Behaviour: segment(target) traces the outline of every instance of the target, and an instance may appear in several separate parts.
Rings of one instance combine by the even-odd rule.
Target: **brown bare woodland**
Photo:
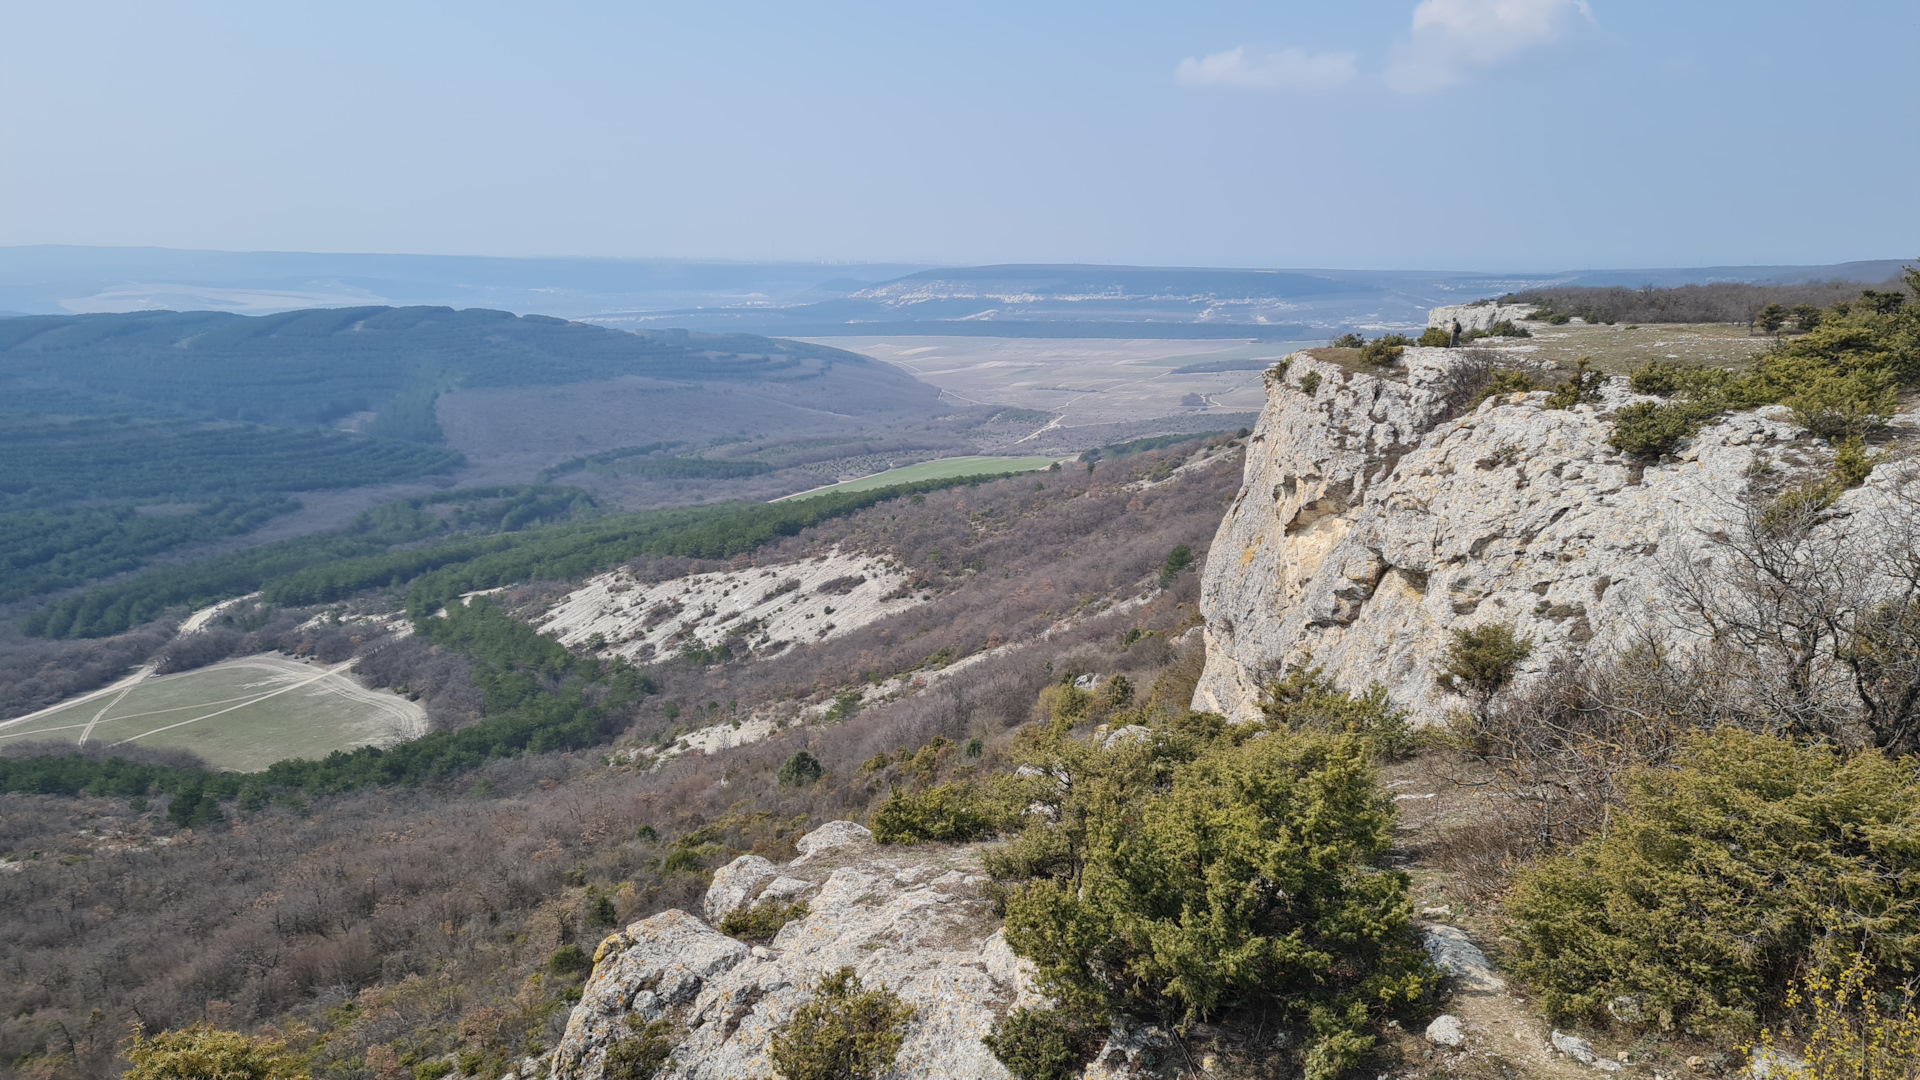
[[[1504,302],[1538,304],[1553,311],[1607,323],[1723,323],[1752,324],[1759,312],[1773,304],[1789,309],[1805,306],[1824,309],[1840,301],[1853,300],[1861,291],[1861,282],[1826,282],[1790,285],[1770,285],[1735,282],[1721,282],[1665,288],[1587,287],[1544,288],[1522,291],[1502,298]],[[1897,277],[1874,288],[1897,291],[1902,284]]]
[[[861,767],[878,755],[950,740],[938,757],[954,775],[991,767],[1042,686],[1072,672],[1120,672],[1171,701],[1192,693],[1198,647],[1169,640],[1195,621],[1198,566],[1159,589],[1160,566],[1175,545],[1202,552],[1239,482],[1238,455],[1143,489],[1135,476],[1165,475],[1192,447],[1101,463],[884,504],[756,553],[762,563],[804,556],[837,544],[887,550],[913,569],[932,602],[829,643],[794,647],[767,661],[701,668],[676,659],[658,667],[662,692],[633,709],[628,740],[672,729],[666,706],[739,702],[742,708],[824,698],[876,674],[934,668],[982,650],[1014,645],[915,694],[826,726],[789,728],[768,741],[709,758],[694,754],[652,772],[606,766],[600,751],[511,758],[424,788],[375,790],[226,811],[224,821],[193,832],[172,829],[157,806],[138,811],[124,800],[0,795],[0,848],[27,861],[0,879],[9,943],[0,953],[0,1075],[45,1078],[115,1076],[129,1023],[157,1031],[207,1019],[233,1029],[276,1027],[313,1055],[314,1075],[359,1080],[398,1074],[410,1054],[461,1049],[503,1064],[556,1039],[579,977],[550,957],[568,944],[590,950],[609,924],[697,901],[708,869],[743,851],[790,855],[792,840],[823,820],[864,817],[888,777]],[[471,673],[403,641],[362,657],[368,676],[454,694]],[[782,762],[803,748],[826,767],[821,783],[782,787],[775,778]],[[1152,598],[1127,614],[1100,614],[1109,599]],[[641,569],[660,575],[692,568],[661,563]],[[977,759],[958,752],[979,738]]]

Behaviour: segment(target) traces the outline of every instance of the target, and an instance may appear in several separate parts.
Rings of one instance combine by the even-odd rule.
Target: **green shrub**
[[[1546,407],[1552,409],[1566,409],[1577,405],[1598,402],[1601,398],[1601,391],[1606,383],[1606,376],[1601,372],[1590,370],[1590,358],[1584,357],[1577,360],[1576,371],[1568,379],[1555,387],[1545,403]]]
[[[1362,363],[1377,367],[1389,366],[1398,362],[1402,357],[1407,339],[1399,335],[1390,335],[1399,339],[1400,344],[1389,343],[1389,336],[1368,343],[1361,348],[1359,358]]]
[[[1070,1080],[1081,1075],[1088,1060],[1099,1047],[1106,1021],[1103,1015],[1083,1009],[1018,1007],[994,1024],[991,1033],[981,1040],[1000,1062],[1019,1080]]]
[[[1469,410],[1476,408],[1490,398],[1515,393],[1529,392],[1538,388],[1536,380],[1526,371],[1500,368],[1490,372],[1485,383],[1476,391],[1466,405]]]
[[[833,704],[823,716],[826,721],[833,722],[849,718],[859,712],[865,706],[862,694],[855,690],[845,690],[836,694]]]
[[[453,1072],[456,1067],[452,1061],[445,1059],[435,1059],[415,1066],[412,1071],[415,1080],[441,1080]]]
[[[1300,381],[1300,389],[1302,393],[1312,397],[1316,393],[1322,378],[1318,371],[1310,371],[1303,375]]]
[[[608,1049],[605,1060],[604,1080],[651,1080],[666,1062],[675,1046],[673,1026],[670,1021],[664,1017],[642,1025],[639,1014],[629,1014],[626,1022],[633,1035],[616,1042]]]
[[[1528,338],[1532,336],[1530,331],[1524,327],[1519,326],[1510,320],[1498,320],[1487,329],[1487,336],[1492,336],[1508,338]]]
[[[1260,709],[1268,721],[1290,731],[1316,731],[1360,735],[1371,753],[1381,757],[1394,757],[1406,753],[1413,744],[1408,712],[1393,705],[1384,686],[1375,681],[1359,696],[1342,691],[1321,667],[1312,665],[1310,660],[1289,669],[1284,678],[1269,680],[1262,689]]]
[[[1677,401],[1673,402],[1639,402],[1623,406],[1616,414],[1615,430],[1609,439],[1609,445],[1622,452],[1636,457],[1653,458],[1670,453],[1682,442],[1698,433],[1702,424],[1717,415],[1720,410],[1710,404]]]
[[[1003,884],[1007,942],[1035,965],[1041,987],[1065,1007],[1095,1014],[1133,1009],[1150,1015],[1195,1019],[1238,1007],[1274,1009],[1282,1020],[1308,1033],[1306,1064],[1309,1080],[1331,1080],[1371,1047],[1370,1021],[1425,996],[1437,979],[1410,930],[1406,875],[1374,867],[1393,841],[1392,810],[1368,766],[1368,751],[1357,736],[1278,732],[1267,725],[1230,725],[1214,714],[1187,713],[1153,728],[1149,738],[1114,742],[1072,739],[1057,725],[1034,725],[1016,741],[1016,756],[1036,770],[1024,795],[1044,808],[1014,842],[988,856],[988,868]],[[1035,1042],[1035,1057],[1052,1061],[1059,1047],[1049,1039]]]
[[[1877,427],[1897,410],[1897,394],[1890,378],[1883,373],[1851,373],[1843,375],[1822,374],[1809,378],[1793,393],[1784,398],[1783,403],[1792,410],[1795,422],[1817,436],[1837,442],[1860,437]]]
[[[168,804],[167,817],[175,825],[184,828],[206,825],[221,818],[218,794],[206,789],[206,785],[197,780],[189,780],[174,793]]]
[[[782,765],[777,775],[778,782],[782,787],[797,786],[809,786],[819,781],[824,775],[824,769],[820,762],[806,750],[799,750]]]
[[[1356,332],[1349,332],[1329,341],[1329,346],[1337,348],[1352,348],[1357,349],[1363,347],[1366,343],[1365,337]]]
[[[896,787],[873,815],[870,825],[876,842],[882,844],[912,844],[926,841],[959,842],[975,840],[994,831],[998,821],[985,794],[976,783],[946,783],[917,793]]]
[[[1162,588],[1169,588],[1181,572],[1194,565],[1195,559],[1190,547],[1186,545],[1179,545],[1172,549],[1164,561],[1159,576],[1159,583]]]
[[[1844,488],[1854,488],[1865,482],[1872,470],[1884,459],[1885,455],[1869,455],[1865,450],[1863,441],[1858,435],[1846,440],[1836,447],[1836,455],[1832,469],[1834,482]]]
[[[1920,311],[1895,303],[1866,302],[1839,304],[1817,318],[1795,319],[1807,332],[1758,356],[1749,372],[1737,377],[1725,371],[1654,361],[1634,371],[1629,380],[1634,391],[1673,397],[1677,400],[1658,406],[1644,403],[1621,410],[1612,444],[1623,451],[1651,457],[1668,451],[1726,409],[1785,403],[1793,412],[1796,422],[1818,436],[1837,443],[1865,435],[1881,425],[1897,407],[1897,390],[1920,381]],[[1920,272],[1908,270],[1909,286],[1920,290]]]
[[[903,1030],[917,1011],[902,1002],[890,988],[865,989],[851,967],[823,976],[814,989],[814,999],[802,1006],[772,1037],[771,1058],[783,1080],[872,1080],[892,1064],[903,1040]]]
[[[1804,333],[1816,328],[1823,319],[1824,313],[1816,305],[1803,303],[1795,306],[1790,310],[1797,328]]]
[[[568,944],[560,947],[551,954],[547,967],[551,973],[558,976],[569,977],[586,973],[592,966],[591,961],[577,945]]]
[[[1428,327],[1417,340],[1416,344],[1425,347],[1447,347],[1451,345],[1451,334],[1448,329],[1440,327]]]
[[[1609,1000],[1635,996],[1651,1019],[1708,1033],[1750,1034],[1760,1017],[1777,1012],[1795,975],[1808,969],[1836,976],[1862,955],[1878,970],[1876,989],[1891,989],[1920,975],[1920,784],[1912,769],[1871,750],[1847,760],[1831,750],[1732,729],[1691,736],[1672,769],[1642,771],[1630,778],[1626,803],[1606,832],[1568,853],[1522,871],[1506,908],[1517,940],[1514,970],[1536,986],[1553,1015],[1600,1015]]]
[[[618,915],[616,907],[611,898],[602,895],[594,898],[589,908],[589,918],[597,925],[612,925],[618,921]]]
[[[1864,483],[1875,467],[1885,460],[1887,454],[1868,454],[1859,435],[1844,440],[1836,448],[1835,460],[1826,476],[1794,484],[1774,497],[1762,510],[1760,525],[1768,534],[1781,535],[1783,530],[1794,531],[1803,529],[1848,490]]]
[[[1449,644],[1441,659],[1437,681],[1443,688],[1464,694],[1482,704],[1510,683],[1517,671],[1518,665],[1531,655],[1531,638],[1517,636],[1510,624],[1489,623],[1467,628],[1456,628],[1451,631]]]
[[[205,1023],[148,1037],[137,1028],[126,1054],[132,1065],[123,1076],[134,1080],[306,1080],[307,1072],[286,1049],[285,1043],[217,1029]]]
[[[1629,375],[1629,386],[1635,393],[1654,394],[1665,397],[1682,395],[1695,399],[1704,399],[1723,392],[1733,379],[1732,374],[1723,368],[1687,365],[1656,359],[1634,369]]]
[[[810,910],[804,901],[782,904],[776,901],[767,901],[759,904],[738,906],[722,920],[719,929],[723,934],[751,941],[770,941],[789,922],[805,917]]]

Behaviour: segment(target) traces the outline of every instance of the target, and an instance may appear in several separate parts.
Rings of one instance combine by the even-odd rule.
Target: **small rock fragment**
[[[1593,1064],[1596,1056],[1589,1041],[1576,1035],[1555,1030],[1551,1032],[1550,1040],[1555,1049],[1582,1064]]]
[[[1458,1047],[1464,1045],[1468,1039],[1461,1018],[1452,1014],[1443,1014],[1430,1023],[1425,1031],[1426,1038],[1437,1046]]]
[[[1474,991],[1503,991],[1506,985],[1484,953],[1457,927],[1442,925],[1426,926],[1422,931],[1424,944],[1436,968],[1444,974],[1454,977],[1461,988]]]

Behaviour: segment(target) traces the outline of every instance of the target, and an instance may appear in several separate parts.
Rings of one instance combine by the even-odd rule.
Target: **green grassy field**
[[[0,724],[0,746],[15,742],[53,741],[105,746],[123,743],[194,751],[218,769],[256,771],[275,761],[293,757],[320,758],[331,752],[369,744],[387,744],[425,732],[424,710],[399,696],[360,687],[341,667],[301,663],[274,653],[228,661],[193,671],[141,680],[27,717]]]
[[[914,481],[1042,470],[1053,464],[1057,459],[1043,456],[1024,457],[966,456],[933,460],[787,496],[781,501],[806,498],[833,492],[846,492],[866,490]]]

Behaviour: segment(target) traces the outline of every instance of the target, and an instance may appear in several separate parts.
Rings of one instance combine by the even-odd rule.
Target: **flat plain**
[[[47,741],[106,746],[125,744],[194,751],[216,768],[255,772],[278,760],[294,757],[320,758],[331,752],[366,745],[390,745],[426,732],[424,709],[403,697],[362,687],[339,665],[304,663],[275,653],[230,660],[183,673],[127,680],[106,692],[0,724],[0,744]]]
[[[858,491],[922,480],[1036,471],[1046,469],[1059,459],[1047,456],[1014,457],[974,455],[938,459],[889,470],[852,480],[795,494],[776,501],[805,498],[832,492]]]
[[[1266,404],[1261,377],[1265,367],[1296,349],[1325,343],[1321,341],[1282,342],[1082,338],[898,337],[822,337],[812,340],[895,364],[942,391],[943,399],[957,406],[998,405],[1057,413],[1054,429],[1123,425],[1176,416],[1202,421],[1209,415],[1256,413]],[[1248,365],[1238,370],[1203,372],[1177,369],[1237,361]]]
[[[1625,374],[1651,360],[1665,360],[1695,365],[1742,367],[1772,344],[1772,337],[1750,331],[1742,324],[1570,325],[1560,326],[1533,326],[1531,339],[1514,339],[1504,347],[1521,348],[1569,367],[1580,358],[1590,358],[1595,368],[1610,374]],[[1493,339],[1480,344],[1497,344]]]

